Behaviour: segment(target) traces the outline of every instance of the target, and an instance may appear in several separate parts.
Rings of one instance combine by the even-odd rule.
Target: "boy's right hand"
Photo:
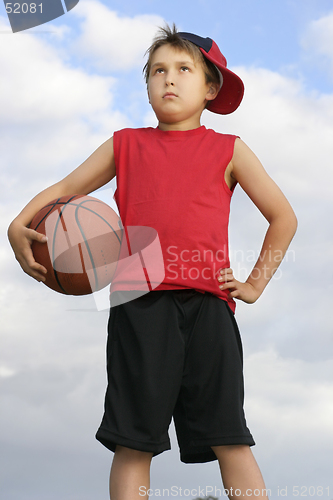
[[[37,241],[43,243],[47,243],[47,237],[44,235],[34,230],[28,228],[19,222],[14,220],[8,228],[8,238],[14,252],[16,259],[21,266],[24,272],[38,281],[45,281],[45,276],[47,269],[43,266],[35,261],[31,248],[32,242]]]

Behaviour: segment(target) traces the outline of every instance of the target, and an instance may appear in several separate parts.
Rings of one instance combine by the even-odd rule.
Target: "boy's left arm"
[[[256,156],[246,145],[243,141],[237,138],[235,142],[234,154],[232,159],[230,172],[231,178],[238,182],[269,223],[269,224],[258,260],[245,283],[240,282],[233,277],[232,269],[224,269],[220,271],[220,289],[229,289],[231,298],[236,298],[248,303],[253,303],[258,299],[280,264],[296,231],[297,225],[297,219],[291,206],[279,188],[269,176]]]

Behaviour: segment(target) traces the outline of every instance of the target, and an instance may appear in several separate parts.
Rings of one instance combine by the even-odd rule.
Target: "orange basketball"
[[[110,284],[117,265],[122,235],[120,219],[113,209],[99,199],[90,196],[78,195],[73,195],[60,198],[49,203],[38,212],[29,227],[49,237],[47,243],[33,242],[32,249],[35,260],[47,269],[45,285],[58,292],[71,295],[83,295],[92,293],[101,289]]]

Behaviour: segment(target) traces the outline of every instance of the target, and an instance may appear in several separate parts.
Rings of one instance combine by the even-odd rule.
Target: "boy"
[[[24,271],[39,281],[45,279],[45,268],[34,261],[30,247],[32,240],[45,241],[43,236],[27,228],[36,212],[52,199],[76,193],[87,194],[106,184],[117,174],[116,199],[124,226],[148,226],[156,229],[160,239],[165,265],[165,279],[156,289],[138,298],[112,308],[109,323],[108,356],[108,384],[103,421],[95,437],[115,453],[110,476],[110,498],[116,500],[147,498],[151,457],[170,448],[168,428],[173,415],[182,459],[185,463],[199,463],[218,459],[224,486],[230,496],[265,497],[265,485],[250,448],[255,443],[246,424],[243,406],[242,347],[234,316],[235,298],[251,304],[258,299],[281,261],[296,230],[296,217],[287,200],[248,147],[237,137],[218,133],[201,126],[200,119],[204,108],[224,115],[235,110],[242,100],[244,88],[241,79],[226,68],[226,61],[214,41],[187,33],[178,33],[165,27],[148,51],[149,55],[145,70],[149,100],[158,120],[158,128],[128,129],[117,132],[101,146],[80,166],[61,181],[38,194],[9,226],[9,238],[16,256]],[[231,195],[238,182],[270,223],[259,258],[245,284],[234,278],[229,262],[227,230]]]

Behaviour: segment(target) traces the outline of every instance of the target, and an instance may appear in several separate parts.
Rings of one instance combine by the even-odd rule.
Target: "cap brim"
[[[216,98],[207,105],[207,110],[220,114],[230,114],[236,110],[242,101],[244,93],[244,85],[241,79],[234,73],[224,66],[204,50],[200,48],[201,51],[205,57],[217,66],[223,77],[223,84]]]

